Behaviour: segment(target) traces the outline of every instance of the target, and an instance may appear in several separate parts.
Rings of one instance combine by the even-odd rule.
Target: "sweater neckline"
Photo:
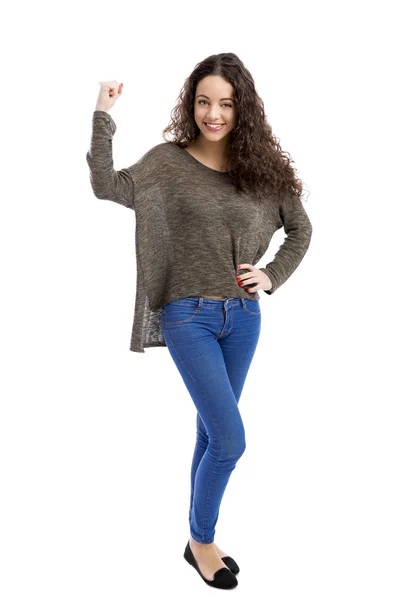
[[[193,156],[184,148],[179,146],[173,142],[171,142],[178,150],[182,151],[183,154],[187,156],[190,161],[196,163],[201,168],[208,171],[216,174],[219,176],[229,176],[230,172],[228,171],[222,171],[214,169],[208,166],[201,162]]]

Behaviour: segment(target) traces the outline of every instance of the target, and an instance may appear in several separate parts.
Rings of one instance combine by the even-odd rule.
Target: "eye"
[[[224,103],[223,106],[233,107],[232,106],[232,104],[226,103]],[[207,103],[208,102],[204,100],[200,100],[199,102],[198,100],[198,104],[201,104],[203,102]]]

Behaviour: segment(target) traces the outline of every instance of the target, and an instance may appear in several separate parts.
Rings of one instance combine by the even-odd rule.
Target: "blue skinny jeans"
[[[209,299],[193,296],[175,300],[162,306],[162,328],[165,341],[173,360],[181,375],[197,410],[196,421],[196,440],[191,469],[191,487],[189,513],[190,535],[199,543],[208,544],[214,541],[216,525],[221,501],[231,474],[246,447],[244,427],[238,405],[246,377],[259,339],[261,324],[260,301],[241,298]]]

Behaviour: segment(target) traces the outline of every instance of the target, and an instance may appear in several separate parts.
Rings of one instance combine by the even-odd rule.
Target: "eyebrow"
[[[220,101],[225,100],[230,100],[234,102],[235,101],[231,98],[221,98]],[[208,99],[210,99],[209,97],[203,94],[199,94],[196,98],[199,98],[197,97],[202,96]]]

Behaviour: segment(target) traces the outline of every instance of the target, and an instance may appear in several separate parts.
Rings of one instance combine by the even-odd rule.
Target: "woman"
[[[245,433],[238,404],[260,334],[261,316],[258,290],[271,295],[288,279],[303,259],[311,240],[312,226],[301,201],[302,184],[273,134],[265,116],[262,100],[256,92],[252,76],[235,54],[224,53],[208,57],[198,64],[185,82],[169,125],[162,134],[173,132],[173,140],[156,145],[130,167],[115,172],[112,159],[112,139],[117,127],[108,112],[123,91],[118,82],[102,82],[94,115],[91,147],[86,156],[89,165],[92,188],[97,198],[111,200],[134,210],[136,217],[137,288],[130,350],[144,353],[144,347],[166,346],[196,406],[196,443],[192,460],[189,517],[190,536],[183,555],[208,585],[225,589],[236,587],[239,568],[237,563],[214,543],[215,529],[222,498],[231,474],[245,449]],[[260,269],[254,266],[267,251],[273,233],[283,226],[287,236],[272,261]]]

